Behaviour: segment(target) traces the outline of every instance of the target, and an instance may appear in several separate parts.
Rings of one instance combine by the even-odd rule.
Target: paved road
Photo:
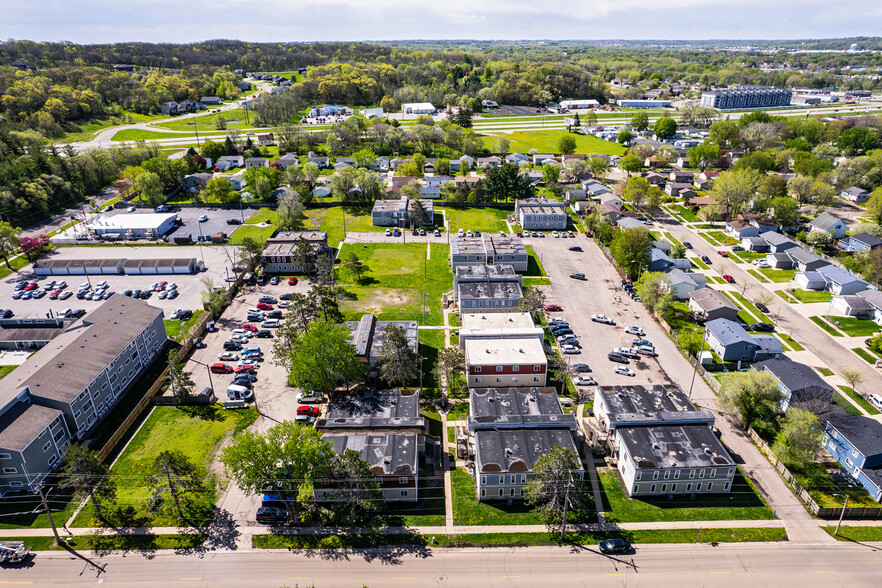
[[[879,546],[852,543],[818,546],[784,544],[658,545],[638,546],[635,553],[622,556],[604,556],[593,547],[557,548],[502,548],[490,552],[480,549],[389,548],[384,550],[313,552],[259,551],[180,555],[167,551],[160,552],[77,556],[67,553],[38,554],[30,567],[4,569],[2,583],[66,586],[101,585],[154,586],[305,586],[326,587],[449,586],[464,588],[555,586],[713,586],[717,587],[770,586],[879,586]]]

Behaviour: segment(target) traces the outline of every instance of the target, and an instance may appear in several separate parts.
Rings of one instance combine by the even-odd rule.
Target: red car
[[[320,414],[320,410],[316,407],[310,406],[301,406],[297,408],[297,415],[317,416]]]
[[[249,324],[246,323],[239,326],[240,329],[246,330],[254,332],[258,331],[258,329],[256,326]]]
[[[735,279],[731,275],[725,274],[722,277],[726,282],[731,283],[735,283]]]
[[[54,290],[49,294],[49,298],[53,300],[57,299],[59,296],[61,292],[61,290],[57,289],[55,290]]]
[[[292,286],[297,284],[298,282],[298,278],[296,277],[290,277],[288,280],[288,285]]]
[[[235,374],[243,374],[241,373],[254,374],[255,372],[255,367],[248,365],[243,365],[245,366],[240,366],[235,369]],[[223,373],[229,373],[228,371]]]
[[[717,251],[718,255],[719,255],[723,257],[728,257],[728,253],[724,251],[720,250]]]
[[[37,288],[38,288],[38,284],[35,282],[30,282],[22,289],[29,291],[33,290]]]
[[[549,312],[554,311],[562,311],[562,309],[559,305],[555,304],[549,304],[551,305],[546,305],[544,306],[544,310]]]
[[[224,363],[215,363],[210,366],[210,372],[215,373],[226,374],[231,373],[234,371],[232,367]]]
[[[255,307],[261,310],[272,310],[273,306],[267,303],[260,302]]]

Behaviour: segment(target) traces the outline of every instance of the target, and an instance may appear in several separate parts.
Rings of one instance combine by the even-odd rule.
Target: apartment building
[[[497,387],[545,387],[547,374],[547,361],[541,341],[534,338],[502,338],[498,339],[470,339],[464,343],[464,353],[469,387],[474,388]]]

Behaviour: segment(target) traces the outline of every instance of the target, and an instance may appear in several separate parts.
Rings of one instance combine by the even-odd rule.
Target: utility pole
[[[194,112],[193,118],[193,122],[196,141],[197,143],[197,147],[200,147],[200,143],[198,135],[198,118]]]
[[[694,359],[694,370],[692,378],[688,395],[689,400],[691,401],[691,396],[697,372],[697,368],[702,354],[704,349],[707,331],[705,329],[702,340],[701,346],[697,355]]]
[[[572,475],[570,472],[570,477],[568,481],[565,493],[563,514],[560,537],[560,542],[563,542],[565,537],[567,521],[567,517],[569,498],[569,494],[570,488],[572,484]]]
[[[844,516],[847,506],[849,497],[845,494],[845,500],[841,514],[836,527],[835,535],[838,535],[842,521],[843,521]]]
[[[42,485],[37,488],[44,508],[51,526],[54,535],[57,543],[60,545],[62,541],[57,530],[51,511],[48,505]]]

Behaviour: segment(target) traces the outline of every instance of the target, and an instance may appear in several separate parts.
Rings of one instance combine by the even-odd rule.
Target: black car
[[[256,521],[263,524],[278,524],[287,522],[288,518],[288,514],[287,510],[272,506],[257,508]]]
[[[574,332],[569,328],[563,328],[565,329],[552,330],[552,334],[556,337],[564,335],[574,334]]]
[[[246,320],[251,321],[262,321],[264,320],[264,316],[262,314],[250,313],[246,315]]]
[[[625,364],[629,364],[629,360],[623,355],[619,353],[615,352],[608,353],[608,360],[612,361]]]
[[[568,274],[570,275],[568,276],[573,279],[581,280],[585,280],[585,275],[582,273],[576,272]]]
[[[265,275],[260,275],[257,279],[257,283],[259,286],[263,286],[267,285],[269,281],[269,277]]]
[[[550,326],[550,330],[553,331],[561,329],[570,328],[570,325],[566,322],[560,322],[554,324]]]
[[[272,334],[270,330],[263,329],[265,330],[259,330],[255,335],[255,337],[260,338],[272,338]]]
[[[241,373],[242,374],[237,374],[233,381],[234,384],[248,386],[253,382],[257,380],[257,376],[253,374]]]
[[[579,246],[573,246],[568,248],[571,251],[577,252],[581,252],[584,250]]]
[[[201,336],[194,341],[194,347],[198,349],[207,347],[202,338]]]
[[[743,247],[739,245],[736,245],[732,247],[732,251],[744,251],[744,249]]]
[[[573,369],[574,369],[578,372],[583,373],[590,372],[592,371],[588,364],[581,363],[577,363],[572,365]]]
[[[599,548],[602,553],[627,553],[631,551],[632,547],[630,543],[623,539],[608,539],[600,542],[599,544]]]
[[[226,221],[228,225],[239,225],[243,223],[240,219],[232,218]]]
[[[283,293],[285,294],[281,294],[279,297],[280,300],[291,300],[292,296],[292,294],[290,293]]]
[[[135,289],[131,294],[133,298],[140,298],[142,292],[143,291],[139,289]]]
[[[775,327],[773,324],[761,322],[759,322],[750,326],[750,330],[754,331],[763,332],[775,332]]]
[[[72,317],[75,318],[79,318],[85,315],[86,313],[87,312],[83,309],[77,309],[68,313],[67,316],[68,318]]]
[[[223,349],[226,351],[236,351],[242,348],[240,344],[232,341],[228,341],[223,343]]]
[[[684,247],[691,250],[693,247],[691,243],[687,241],[686,241],[684,242],[683,243]]]
[[[283,317],[282,311],[278,310],[275,310],[270,312],[266,315],[267,320],[268,319],[282,319]]]
[[[763,304],[758,302],[755,305],[761,312],[765,313],[769,313],[769,309]]]
[[[0,318],[7,319],[12,317],[13,316],[13,312],[11,310],[7,309],[0,309]]]
[[[179,319],[182,320],[187,320],[193,316],[193,311],[189,310],[183,310],[180,312]]]
[[[146,300],[150,298],[152,296],[153,292],[149,290],[141,291],[140,298]]]
[[[125,296],[130,297],[132,296],[133,292],[132,290],[126,290],[121,293]]]
[[[710,258],[708,256],[704,255],[702,255],[701,258],[702,261],[707,264],[711,264],[712,263]]]

